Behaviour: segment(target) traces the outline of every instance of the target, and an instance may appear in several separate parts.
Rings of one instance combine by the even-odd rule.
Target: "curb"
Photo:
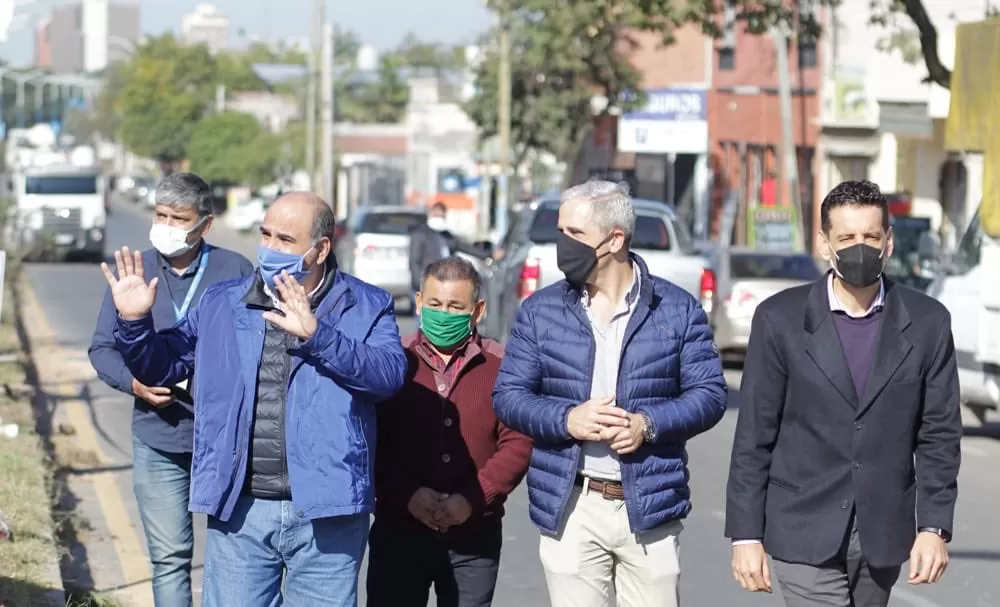
[[[36,430],[45,453],[47,467],[51,467],[50,453],[46,446],[50,438],[38,430],[45,428],[44,413],[38,409],[39,402],[37,396],[40,392],[36,373],[31,370],[37,369],[30,341],[23,322],[22,313],[22,301],[23,278],[19,276],[9,285],[13,296],[14,326],[24,361],[29,370],[26,378],[34,392],[31,405],[34,417]],[[47,559],[45,582],[50,589],[44,593],[44,605],[39,607],[66,607],[66,597],[60,564],[59,543],[55,537],[55,522],[53,518],[51,503],[46,503],[45,507],[50,524],[44,535],[44,539],[49,542],[53,549]]]

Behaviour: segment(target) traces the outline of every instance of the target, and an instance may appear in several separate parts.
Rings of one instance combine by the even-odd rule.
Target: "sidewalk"
[[[28,605],[40,607],[58,607],[66,604],[55,533],[56,522],[51,507],[49,459],[45,451],[45,439],[35,432],[46,429],[46,413],[43,407],[33,408],[34,392],[29,384],[31,373],[30,350],[18,332],[16,302],[12,287],[7,294],[0,334],[0,377],[4,390],[0,398],[0,413],[4,431],[0,438],[0,510],[5,524],[9,525],[10,536],[0,546],[0,605]]]
[[[150,581],[151,571],[141,541],[141,530],[137,529],[126,509],[119,481],[122,470],[102,449],[86,398],[96,377],[85,352],[65,347],[50,323],[30,284],[25,279],[19,286],[17,301],[21,331],[30,349],[38,407],[48,416],[48,445],[55,469],[55,488],[60,498],[61,538],[65,555],[62,573],[67,592],[85,597],[96,591],[105,605],[120,605],[124,607],[147,607],[153,604]],[[83,567],[73,566],[80,560],[87,564]]]

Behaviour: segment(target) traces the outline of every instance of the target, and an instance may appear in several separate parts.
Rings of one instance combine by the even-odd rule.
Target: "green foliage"
[[[396,54],[381,56],[377,74],[374,78],[362,80],[344,79],[340,82],[337,93],[337,120],[364,123],[396,123],[403,119],[408,102],[409,92],[408,84],[401,75],[401,70],[404,66],[402,61]]]
[[[625,58],[630,42],[628,30],[644,26],[644,14],[629,3],[610,4],[599,0],[574,1],[512,0],[507,5],[506,21],[511,49],[511,121],[512,143],[518,156],[530,149],[546,151],[563,158],[575,151],[592,124],[591,98],[600,94],[622,109],[629,109],[641,101],[638,96],[626,94],[640,89],[640,76]],[[487,55],[477,71],[476,83],[478,94],[467,105],[466,110],[481,129],[484,137],[497,134],[499,52],[495,47]]]
[[[122,117],[117,134],[130,149],[141,155],[173,163],[186,157],[187,144],[194,126],[211,105],[219,78],[218,66],[204,45],[189,47],[179,44],[171,34],[152,39],[138,47],[135,55],[127,67],[125,82],[116,99],[115,110]]]
[[[273,180],[277,156],[278,140],[261,127],[255,118],[246,114],[231,112],[224,112],[206,117],[197,123],[191,134],[187,149],[187,156],[192,171],[209,181],[244,183],[256,186],[265,184]]]
[[[519,160],[528,149],[550,152],[563,159],[574,153],[593,122],[590,100],[596,95],[603,95],[617,109],[625,112],[642,102],[641,95],[628,94],[640,90],[640,78],[626,58],[635,47],[634,32],[654,32],[665,46],[673,43],[676,29],[690,23],[699,27],[707,36],[721,37],[729,25],[739,31],[759,35],[776,26],[789,29],[793,37],[821,36],[820,6],[836,7],[841,0],[812,0],[813,10],[799,10],[808,3],[783,0],[736,0],[732,3],[707,0],[487,0],[488,7],[501,13],[511,41],[511,131],[513,152]],[[886,51],[900,51],[905,61],[916,61],[922,57],[929,70],[928,80],[948,88],[951,72],[941,64],[937,54],[936,32],[921,0],[870,0],[871,23],[891,26],[900,18],[898,31],[893,31],[876,45]],[[498,134],[498,36],[495,30],[487,40],[489,51],[476,73],[477,96],[468,103],[466,109],[486,138]]]

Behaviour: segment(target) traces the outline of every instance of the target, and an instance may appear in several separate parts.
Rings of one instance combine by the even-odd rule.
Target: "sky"
[[[491,17],[482,0],[327,0],[327,18],[339,26],[355,31],[365,42],[381,49],[393,47],[411,30],[421,39],[446,43],[471,43],[490,25]],[[216,0],[211,3],[230,17],[231,44],[236,44],[239,30],[264,39],[309,36],[315,3],[311,0]],[[19,6],[16,12],[31,16],[19,31],[11,32],[6,43],[0,43],[0,57],[16,65],[31,63],[34,53],[34,23],[52,7],[72,3],[58,0],[17,0]],[[189,0],[118,0],[118,4],[140,4],[143,33],[158,34],[168,30],[179,32],[182,15],[191,11],[200,2]]]

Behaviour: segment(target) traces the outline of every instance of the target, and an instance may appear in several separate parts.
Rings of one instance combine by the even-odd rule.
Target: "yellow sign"
[[[946,126],[946,143],[949,150],[984,152],[983,198],[979,212],[980,224],[984,232],[992,237],[1000,237],[1000,112],[996,103],[1000,96],[1000,19],[956,25],[956,42],[955,65],[951,80],[951,96],[949,114]]]

